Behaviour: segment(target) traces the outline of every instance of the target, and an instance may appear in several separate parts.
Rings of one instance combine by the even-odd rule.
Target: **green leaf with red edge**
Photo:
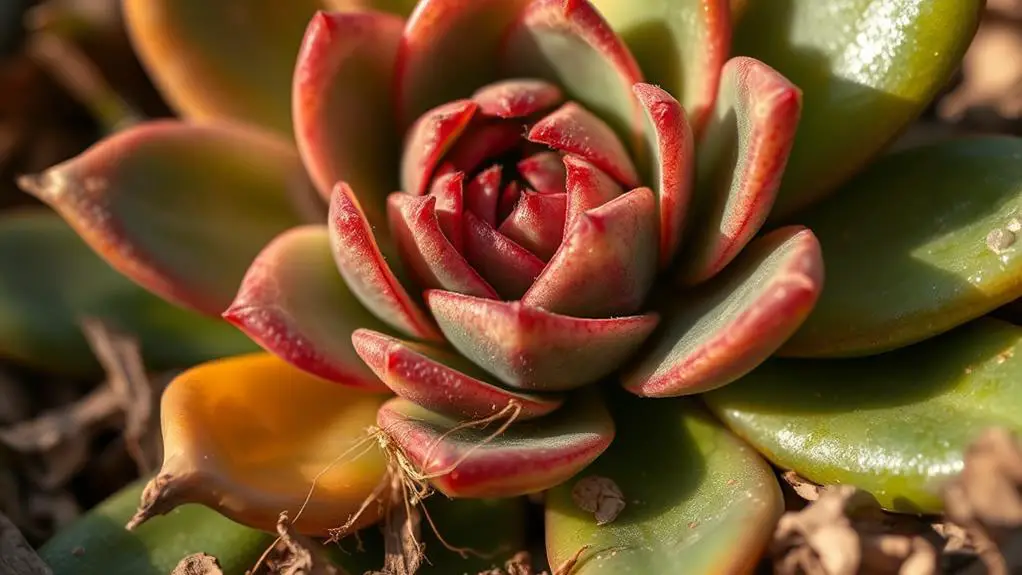
[[[771,360],[737,382],[702,396],[716,414],[730,427],[776,464],[821,484],[851,484],[872,493],[884,508],[907,513],[939,513],[942,508],[941,487],[962,470],[964,449],[987,427],[1000,426],[1022,433],[1022,328],[987,317],[925,342],[875,357],[835,360]]]
[[[79,323],[83,317],[96,317],[137,338],[146,366],[156,370],[187,367],[203,361],[256,350],[254,344],[228,324],[169,304],[117,273],[92,251],[59,216],[46,209],[26,209],[6,212],[0,219],[0,356],[44,370],[75,376],[99,376],[103,371],[85,340]]]
[[[161,92],[176,109],[188,117],[203,121],[225,119],[263,126],[289,138],[292,134],[291,109],[291,79],[304,30],[315,11],[324,7],[319,0],[263,0],[244,2],[209,2],[205,0],[124,0],[123,5],[126,24],[136,52]]]
[[[555,394],[538,395],[507,389],[493,382],[492,377],[464,358],[445,349],[423,344],[409,342],[367,329],[359,329],[350,338],[360,357],[394,393],[427,409],[448,416],[470,420],[488,417],[500,412],[513,402],[521,407],[516,419],[522,421],[546,415],[557,409],[563,402],[563,396]]]
[[[727,0],[590,0],[627,45],[635,57],[649,83],[660,86],[678,99],[686,110],[694,132],[700,134],[716,97],[721,70],[730,53],[732,27]]]
[[[334,184],[343,179],[359,196],[367,216],[377,230],[386,230],[385,197],[398,187],[397,173],[400,145],[393,109],[392,83],[397,50],[403,28],[403,20],[396,16],[374,12],[317,13],[308,25],[294,71],[291,102],[298,148],[316,186],[322,196],[328,198]]]
[[[398,103],[398,117],[402,126],[408,126],[429,109],[452,100],[469,96],[475,89],[497,79],[498,50],[507,30],[528,0],[421,0],[407,22],[399,51],[396,84]]]
[[[725,385],[745,374],[774,353],[803,322],[817,300],[823,286],[824,262],[819,243],[810,230],[791,225],[758,238],[720,275],[692,291],[672,295],[665,305],[662,329],[650,340],[650,344],[634,365],[625,371],[624,384],[629,391],[642,396],[670,396],[697,393]]]
[[[605,477],[619,485],[626,506],[612,522],[598,527],[592,513],[581,510],[572,497],[575,479],[548,492],[546,506],[546,549],[551,566],[560,564],[589,544],[572,573],[582,575],[633,573],[647,575],[674,575],[682,565],[685,574],[751,573],[771,537],[775,523],[784,509],[782,495],[771,467],[750,447],[738,439],[689,400],[659,400],[652,402],[622,396],[611,401],[620,430],[611,447],[576,478]]]
[[[593,382],[615,370],[637,350],[657,325],[658,315],[650,314],[602,319],[579,318],[552,313],[517,302],[507,302],[479,298],[438,290],[426,291],[427,304],[447,339],[464,356],[510,386],[531,391],[557,391],[575,388]]]
[[[804,357],[869,355],[900,347],[932,336],[987,313],[1022,295],[1022,241],[1015,241],[1022,212],[1022,139],[991,137],[945,142],[883,157],[845,187],[838,194],[805,213],[800,220],[818,235],[827,264],[827,284],[815,309],[781,351],[785,355]],[[990,243],[999,237],[1005,244]]]
[[[801,107],[801,94],[798,88],[770,67],[754,59],[737,57],[728,61],[722,73],[720,94],[699,148],[692,235],[681,268],[684,279],[688,284],[704,281],[723,269],[759,231],[774,204],[799,122]]]
[[[327,227],[322,225],[308,225],[288,230],[270,242],[254,260],[243,280],[235,298],[223,316],[270,352],[298,368],[334,382],[367,389],[385,390],[385,386],[359,358],[351,342],[352,333],[358,328],[388,329],[383,323],[361,305],[347,286],[334,265]]]
[[[615,426],[598,392],[591,390],[574,395],[563,407],[548,416],[511,425],[501,431],[500,421],[486,425],[467,426],[465,420],[438,415],[402,398],[392,399],[382,406],[378,414],[378,424],[401,449],[410,462],[441,492],[452,498],[508,497],[546,490],[568,479],[598,457],[614,439]]]
[[[115,134],[77,156],[38,175],[22,177],[19,184],[58,211],[86,241],[117,270],[166,299],[208,314],[220,314],[230,303],[250,262],[266,243],[281,232],[301,222],[292,198],[310,186],[295,150],[284,141],[262,132],[225,125],[197,125],[168,120],[145,123]]]
[[[804,92],[805,105],[797,137],[772,217],[788,220],[794,211],[824,196],[850,177],[917,116],[943,88],[957,67],[976,30],[983,0],[838,0],[830,3],[817,0],[750,0],[735,32],[733,53],[755,57],[776,69]]]
[[[642,110],[631,90],[633,84],[642,81],[642,73],[629,50],[608,24],[587,0],[532,0],[507,34],[502,48],[501,61],[505,73],[513,76],[545,78],[562,86],[568,98],[576,101],[607,122],[640,160],[646,156]]]

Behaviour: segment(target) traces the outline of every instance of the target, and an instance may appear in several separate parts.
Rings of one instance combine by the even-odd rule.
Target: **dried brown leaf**
[[[266,562],[267,572],[276,575],[347,575],[344,571],[332,564],[319,547],[309,538],[294,532],[287,512],[281,512],[276,527],[278,535],[278,539],[267,553]],[[257,572],[262,560],[249,572]]]
[[[385,556],[383,569],[371,575],[415,575],[424,560],[424,546],[421,542],[421,514],[418,508],[418,502],[412,500],[407,490],[407,484],[396,474],[392,475],[390,505],[382,527],[385,545]]]
[[[912,532],[911,524],[890,521],[881,510],[873,497],[850,486],[834,486],[822,489],[818,499],[801,511],[786,513],[778,523],[770,549],[776,574],[785,575],[873,575],[888,574],[911,575],[934,575],[937,571],[937,550],[922,534]]]
[[[997,428],[986,431],[970,446],[965,455],[965,465],[959,476],[947,485],[944,492],[945,512],[950,520],[962,526],[974,542],[977,552],[991,575],[1005,575],[1022,571],[1022,449],[1017,438],[1008,430]]]
[[[223,575],[223,572],[216,557],[205,553],[200,552],[188,556],[181,560],[170,575]]]

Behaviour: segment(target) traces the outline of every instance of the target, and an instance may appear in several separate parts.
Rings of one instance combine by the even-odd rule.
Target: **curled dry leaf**
[[[421,514],[418,507],[419,501],[408,491],[408,484],[398,473],[392,473],[390,505],[382,527],[385,545],[385,556],[383,569],[366,575],[414,575],[422,564],[424,557],[424,547],[421,541]]]
[[[976,549],[991,575],[1005,575],[1022,570],[1022,447],[1015,436],[1007,430],[996,428],[987,431],[972,444],[965,455],[963,472],[944,490],[945,510],[948,518],[964,528],[971,537]]]
[[[779,521],[770,550],[774,562],[775,572],[781,575],[874,575],[887,574],[910,575],[932,575],[937,573],[937,551],[927,539],[918,533],[905,533],[893,531],[873,497],[850,486],[836,486],[823,489],[818,499],[801,511],[785,514]]]
[[[211,555],[200,552],[184,557],[178,564],[170,575],[223,575],[218,559]]]
[[[619,486],[610,478],[599,476],[588,476],[579,480],[572,489],[572,499],[578,507],[585,511],[594,513],[597,524],[604,525],[613,521],[623,510],[625,506],[624,496]]]

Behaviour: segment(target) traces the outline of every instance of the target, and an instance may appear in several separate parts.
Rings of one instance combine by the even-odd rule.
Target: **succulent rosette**
[[[171,302],[228,320],[269,352],[201,365],[180,376],[163,396],[164,468],[143,499],[148,514],[188,501],[202,502],[243,523],[271,530],[279,511],[303,509],[295,527],[315,535],[345,524],[356,529],[377,520],[383,507],[367,506],[396,460],[451,498],[504,498],[547,491],[547,550],[554,565],[584,546],[632,549],[584,564],[579,572],[661,572],[683,559],[698,571],[751,569],[784,505],[769,461],[817,481],[858,484],[894,511],[939,511],[938,482],[960,467],[962,448],[979,427],[993,423],[1022,426],[1012,350],[1021,332],[998,319],[974,320],[1022,295],[1022,277],[1013,246],[1022,181],[1022,144],[1009,138],[959,141],[889,154],[865,167],[932,99],[955,70],[977,24],[980,0],[862,0],[828,3],[811,0],[433,0],[355,4],[126,0],[124,4],[138,52],[160,88],[186,119],[145,122],[22,184],[53,207],[117,270]],[[569,481],[583,470],[618,484],[625,509],[617,522],[599,528]],[[372,424],[383,451],[363,441]]]

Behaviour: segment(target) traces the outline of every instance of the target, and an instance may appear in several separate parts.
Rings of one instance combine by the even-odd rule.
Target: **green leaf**
[[[804,92],[804,107],[798,133],[774,211],[774,218],[786,218],[794,211],[818,199],[852,175],[920,113],[944,86],[959,63],[975,32],[983,0],[751,0],[734,34],[735,54],[756,57],[779,71]]]
[[[98,257],[58,215],[44,209],[26,209],[0,215],[0,356],[48,370],[83,376],[99,375],[102,371],[81,332],[78,321],[86,315],[99,318],[138,338],[146,365],[154,369],[185,367],[207,360],[256,350],[255,344],[227,323],[176,307],[156,297],[117,273]]]
[[[801,475],[820,484],[850,484],[871,492],[886,509],[914,513],[936,513],[941,511],[940,487],[963,468],[963,449],[986,427],[1000,425],[1022,432],[1022,328],[992,319],[983,319],[924,343],[879,356],[845,360],[777,360],[765,364],[742,379],[703,396],[723,421],[779,466],[795,470]]]
[[[97,252],[122,273],[166,299],[217,316],[230,304],[249,265],[266,243],[285,230],[302,223],[296,202],[299,194],[307,194],[310,186],[296,151],[286,141],[264,132],[228,124],[200,125],[173,120],[145,122],[108,137],[77,156],[36,175],[19,178],[19,185],[56,209]]]
[[[800,329],[782,350],[782,354],[801,357],[869,355],[920,341],[982,315],[1022,295],[1022,242],[1012,243],[1022,223],[1022,140],[995,137],[954,141],[915,149],[882,158],[834,197],[801,217],[801,222],[817,234],[824,256],[827,280],[817,306]],[[1002,243],[991,245],[991,238]]]
[[[573,480],[548,492],[546,519],[549,564],[558,565],[575,554],[584,544],[593,546],[583,554],[572,575],[614,574],[674,575],[683,564],[686,575],[750,572],[771,536],[776,521],[783,510],[782,496],[772,470],[754,451],[705,414],[695,403],[679,399],[651,401],[628,397],[613,400],[620,431],[610,449],[577,477],[596,476],[610,478],[621,488],[626,506],[612,523],[597,527],[592,513],[583,512],[572,499]]]
[[[526,525],[525,502],[522,498],[504,499],[482,499],[448,500],[440,494],[425,500],[423,506],[436,526],[436,532],[424,517],[421,526],[421,540],[425,545],[424,552],[427,560],[416,575],[443,575],[480,573],[499,565],[525,547]],[[381,532],[376,528],[367,528],[359,533],[359,541],[351,537],[327,548],[333,562],[353,574],[366,573],[380,568],[383,562],[384,546]],[[444,542],[452,547],[470,550],[467,559],[446,547]]]
[[[133,532],[125,531],[124,526],[137,507],[145,482],[141,480],[130,485],[102,503],[56,535],[39,549],[40,556],[52,567],[55,575],[165,575],[171,572],[180,560],[189,554],[204,552],[217,557],[225,575],[242,575],[274,540],[271,535],[239,525],[209,509],[198,505],[182,506],[159,518],[142,525]]]
[[[126,24],[136,52],[161,92],[176,109],[186,116],[200,120],[230,120],[253,124],[268,128],[290,138],[292,133],[290,100],[293,69],[305,28],[315,11],[324,7],[320,0],[250,0],[242,3],[199,0],[124,0],[123,5]]]

